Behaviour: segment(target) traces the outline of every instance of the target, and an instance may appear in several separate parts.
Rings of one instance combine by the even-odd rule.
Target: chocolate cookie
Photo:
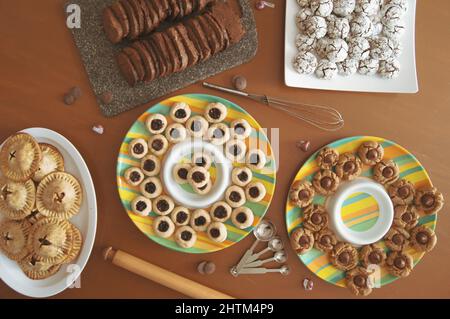
[[[172,42],[179,61],[179,67],[178,71],[183,71],[188,65],[189,59],[188,61],[188,56],[187,54],[180,35],[176,27],[172,27],[168,29],[167,28],[166,32]]]
[[[362,164],[360,159],[352,153],[345,153],[340,155],[335,168],[337,176],[343,180],[353,180],[361,174],[362,170]]]
[[[227,239],[227,235],[228,235],[226,226],[223,223],[219,222],[213,222],[208,226],[207,233],[209,238],[215,242],[221,243],[225,241]]]
[[[128,0],[121,0],[120,2],[122,5],[126,13],[129,23],[129,32],[127,38],[131,40],[133,40],[137,38],[139,34],[139,28],[138,19],[135,14],[133,8],[129,2]]]
[[[136,70],[130,60],[128,56],[123,52],[119,52],[116,56],[116,61],[118,65],[120,71],[123,76],[129,85],[132,86],[136,85],[139,79]]]
[[[325,253],[332,251],[337,243],[338,243],[337,239],[335,235],[331,230],[327,228],[323,228],[322,230],[314,234],[315,238],[315,243],[314,247],[319,250]]]
[[[373,178],[380,183],[384,185],[387,185],[392,183],[396,181],[399,177],[400,172],[399,168],[395,162],[391,160],[383,160],[378,163],[375,166],[373,170]]]
[[[250,149],[246,157],[246,162],[248,167],[253,170],[262,170],[265,166],[267,163],[267,157],[265,153],[262,149]],[[242,144],[243,142],[244,141],[236,140],[241,142]]]
[[[207,38],[198,20],[196,19],[188,19],[184,24],[186,27],[188,31],[189,36],[191,39],[195,39],[201,54],[201,61],[205,61],[211,57],[211,50],[209,46]]]
[[[242,206],[244,205],[246,201],[246,197],[245,192],[241,187],[234,185],[232,186],[231,186],[226,190],[225,197],[226,202],[233,208],[237,208]]]
[[[392,251],[388,254],[386,262],[388,272],[392,275],[397,277],[401,277],[403,278],[408,276],[411,272],[414,266],[413,259],[411,255],[405,252]]]
[[[425,226],[418,226],[414,228],[410,231],[411,239],[411,246],[418,251],[422,251],[427,252],[431,251],[435,246],[437,242],[437,237],[435,233],[432,229]]]
[[[290,199],[293,204],[297,206],[302,208],[307,206],[311,204],[315,195],[315,191],[312,185],[309,181],[296,181],[293,185],[290,191],[289,196]]]
[[[145,73],[143,81],[144,80],[145,82],[149,82],[156,78],[156,68],[155,63],[149,52],[148,52],[143,43],[139,41],[136,41],[132,43],[132,47],[138,52],[144,65],[144,69]]]
[[[382,266],[384,266],[386,259],[386,254],[383,249],[379,247],[374,244],[370,245],[367,245],[362,247],[359,253],[359,257],[362,265],[366,268],[367,268],[371,265]]]
[[[378,143],[374,141],[369,141],[362,143],[358,150],[358,154],[363,164],[368,165],[374,165],[381,161],[383,159],[384,155],[384,150],[382,146]]]
[[[387,247],[391,249],[393,251],[401,251],[408,247],[409,243],[410,236],[409,234],[405,229],[397,227],[392,227],[384,237],[384,241]]]
[[[422,188],[417,190],[414,203],[415,203],[416,208],[428,215],[437,213],[441,210],[444,204],[444,199],[442,193],[438,191],[435,187],[431,187],[427,188]]]
[[[388,192],[391,199],[394,204],[404,205],[408,205],[412,204],[414,199],[415,193],[415,189],[412,183],[404,179],[401,179],[389,185]]]
[[[231,220],[234,225],[240,229],[244,229],[249,227],[253,225],[254,219],[254,215],[251,209],[243,206],[233,210],[231,216]]]
[[[149,215],[151,213],[152,209],[152,204],[151,200],[143,196],[136,196],[131,203],[131,210],[136,214],[144,217]]]
[[[197,238],[197,234],[196,233],[191,227],[187,226],[182,226],[176,230],[174,235],[176,243],[181,247],[184,248],[190,248],[194,246],[196,242]]]
[[[153,200],[153,211],[157,214],[163,216],[167,215],[171,213],[175,206],[173,200],[169,197],[165,195],[160,195],[160,196]]]
[[[314,204],[312,204],[303,209],[303,223],[304,227],[314,232],[317,232],[323,229],[328,227],[328,214],[323,206]]]
[[[171,106],[170,116],[175,122],[180,123],[184,123],[189,119],[191,115],[191,111],[190,107],[187,103],[183,102],[176,102]]]
[[[351,270],[346,273],[346,286],[354,295],[359,296],[365,296],[369,295],[372,291],[371,283],[371,279],[370,277],[371,273],[362,267],[358,267]]]
[[[347,243],[339,242],[330,253],[330,258],[333,265],[337,268],[341,270],[346,271],[350,270],[356,267],[358,263],[358,252],[355,247]]]
[[[188,59],[187,64],[188,67],[196,64],[199,60],[200,56],[197,50],[195,43],[191,39],[189,36],[188,30],[186,28],[183,24],[176,24],[178,25],[174,26],[178,32],[182,44],[185,50]]]
[[[331,195],[336,192],[337,189],[339,185],[340,181],[339,177],[333,172],[330,170],[322,170],[314,175],[314,178],[312,183],[316,192],[322,195],[327,196]]]
[[[410,205],[396,205],[394,208],[394,217],[393,224],[398,227],[408,230],[416,226],[419,220],[419,215],[416,208],[414,206]]]
[[[320,168],[326,170],[330,170],[337,164],[339,157],[339,153],[335,150],[331,148],[328,147],[324,147],[318,154],[316,158],[317,164]]]
[[[304,254],[308,252],[313,248],[314,244],[314,237],[313,233],[309,230],[304,228],[296,228],[291,234],[290,238],[291,244],[294,250],[299,254]]]
[[[123,37],[127,37],[130,31],[130,27],[128,18],[125,10],[121,2],[117,1],[118,2],[113,3],[110,8],[121,25],[123,32]]]
[[[120,42],[124,36],[124,32],[122,26],[119,21],[110,7],[106,7],[103,11],[103,25],[106,35],[111,42],[115,44],[116,43]]]

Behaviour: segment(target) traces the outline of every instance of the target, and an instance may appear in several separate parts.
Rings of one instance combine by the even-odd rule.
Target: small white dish
[[[32,280],[25,276],[16,262],[10,260],[0,252],[0,279],[11,288],[21,294],[29,297],[40,298],[49,297],[58,294],[71,286],[76,282],[87,263],[93,247],[95,239],[97,223],[97,205],[94,185],[88,168],[83,158],[73,144],[63,136],[56,132],[45,128],[31,128],[21,131],[31,135],[39,142],[47,143],[56,146],[64,158],[66,171],[74,175],[80,182],[83,188],[83,200],[79,214],[69,220],[80,229],[83,237],[83,246],[77,259],[69,265],[63,265],[57,274],[43,280]],[[3,217],[0,214],[0,221]]]
[[[344,241],[357,246],[369,245],[382,239],[389,230],[392,224],[394,215],[394,209],[391,200],[384,187],[380,184],[368,178],[360,178],[347,182],[341,184],[337,192],[332,196],[328,197],[326,204],[326,208],[330,215],[330,221],[331,227],[340,241]],[[342,207],[345,200],[351,195],[357,193],[366,193],[375,199],[379,208],[379,215],[377,221],[371,228],[366,231],[361,232],[352,230],[345,225],[341,213]]]
[[[392,79],[384,79],[377,75],[373,76],[366,76],[357,74],[346,77],[338,75],[333,80],[325,80],[317,78],[315,75],[302,75],[296,72],[293,67],[292,62],[297,52],[295,44],[295,38],[298,32],[295,20],[299,7],[295,0],[287,0],[286,4],[285,33],[285,85],[292,87],[314,89],[344,91],[367,92],[390,93],[417,93],[419,89],[417,77],[415,55],[415,28],[416,0],[408,0],[408,9],[403,20],[406,26],[406,30],[400,41],[404,50],[399,58],[401,66],[399,77]]]
[[[223,155],[223,149],[210,143],[199,140],[188,140],[172,147],[169,153],[166,157],[163,163],[162,173],[162,177],[166,189],[169,194],[178,204],[194,209],[209,207],[216,202],[222,199],[227,188],[230,184],[230,180],[232,165],[230,161]],[[176,182],[173,176],[173,169],[175,165],[179,163],[182,158],[201,150],[211,155],[216,166],[216,178],[213,186],[209,193],[205,195],[201,195],[187,192]]]

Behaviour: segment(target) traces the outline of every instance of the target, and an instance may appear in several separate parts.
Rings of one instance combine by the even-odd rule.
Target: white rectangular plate
[[[80,275],[86,265],[92,250],[95,238],[97,222],[97,205],[94,185],[90,173],[86,164],[82,157],[73,144],[61,135],[51,130],[40,128],[31,128],[22,131],[33,136],[38,142],[47,143],[57,147],[64,158],[65,166],[65,170],[69,173],[73,174],[80,182],[83,188],[83,199],[79,214],[73,217],[70,221],[79,228],[83,238],[83,246],[77,259],[70,265],[63,265],[57,274],[43,280],[32,280],[25,276],[16,262],[10,260],[0,252],[0,279],[17,292],[30,297],[42,298],[52,296],[58,294],[72,285]],[[0,221],[4,218],[0,215]]]
[[[377,75],[373,76],[367,76],[356,74],[348,77],[338,76],[331,80],[318,79],[315,75],[302,75],[296,72],[292,66],[292,62],[297,52],[295,44],[295,38],[298,32],[295,20],[295,17],[299,7],[296,0],[287,0],[286,6],[285,33],[285,84],[291,87],[315,89],[345,91],[367,92],[390,93],[418,93],[418,87],[415,57],[415,24],[416,0],[408,0],[409,7],[404,19],[406,26],[406,32],[401,38],[401,42],[403,49],[402,55],[398,59],[401,65],[401,69],[399,77],[392,79],[384,79]]]

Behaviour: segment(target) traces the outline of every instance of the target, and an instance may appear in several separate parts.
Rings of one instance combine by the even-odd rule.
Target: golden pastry
[[[35,205],[36,191],[35,186],[32,180],[28,180],[25,182],[15,182],[0,176],[0,211],[7,218],[15,220],[20,220],[31,214],[31,212]]]
[[[62,264],[54,264],[44,261],[44,258],[31,254],[18,263],[21,269],[27,277],[33,280],[40,280],[45,279],[51,276],[56,274],[59,270]]]
[[[71,228],[72,230],[71,234],[72,238],[71,241],[72,245],[67,257],[64,261],[64,263],[69,264],[76,260],[81,250],[83,242],[83,238],[81,233],[80,231],[75,225],[71,224]]]
[[[335,235],[331,230],[327,228],[323,228],[323,229],[316,233],[315,234],[315,248],[323,252],[329,252],[333,250],[335,245],[338,243],[337,239]]]
[[[322,170],[315,174],[312,183],[316,192],[322,195],[327,196],[331,195],[335,193],[340,183],[340,179],[339,178],[333,171],[329,170]]]
[[[27,240],[29,232],[29,227],[22,221],[5,220],[0,223],[0,251],[4,253],[8,258],[13,260],[18,261],[22,260],[29,252],[27,246]]]
[[[64,159],[58,149],[52,145],[44,143],[39,143],[42,153],[42,159],[37,170],[32,177],[33,181],[39,182],[47,175],[53,172],[58,171],[64,171]]]

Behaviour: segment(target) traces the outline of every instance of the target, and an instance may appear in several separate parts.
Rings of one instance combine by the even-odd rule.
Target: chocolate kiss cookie
[[[433,187],[428,188],[423,188],[417,191],[415,199],[415,206],[426,214],[433,214],[439,212],[442,208],[444,204],[444,199],[442,193]]]
[[[346,284],[348,288],[354,295],[361,296],[367,296],[372,292],[370,275],[371,273],[362,267],[358,267],[351,270],[346,273]]]
[[[296,252],[300,254],[304,254],[311,250],[313,248],[314,244],[314,237],[313,233],[309,230],[304,228],[296,228],[291,234],[290,238],[291,244],[293,248]]]
[[[407,247],[408,248],[410,235],[409,234],[405,229],[397,227],[392,227],[385,236],[384,239],[385,245],[393,251],[401,251]]]
[[[340,181],[339,177],[333,172],[330,170],[324,170],[319,172],[314,175],[313,184],[315,190],[320,194],[326,196],[333,195],[331,194],[335,193],[339,185]]]
[[[318,154],[316,158],[317,163],[318,165],[321,169],[328,170],[332,169],[334,165],[338,162],[339,154],[336,150],[328,147],[324,147]]]
[[[362,265],[367,268],[371,265],[383,266],[385,262],[386,258],[386,254],[383,249],[373,244],[371,245],[367,245],[362,247],[359,253],[360,260]]]
[[[307,181],[296,181],[293,185],[290,191],[289,196],[290,199],[293,204],[302,208],[307,206],[311,204],[315,195],[315,191],[311,183]]]
[[[336,173],[338,177],[344,180],[353,180],[361,174],[362,170],[362,165],[361,161],[358,157],[351,153],[345,153],[340,155],[336,165]]]
[[[408,276],[411,272],[414,266],[413,259],[411,255],[405,252],[392,251],[388,255],[386,262],[388,272],[394,276],[403,278]]]
[[[417,210],[414,206],[410,205],[397,205],[394,209],[394,219],[393,223],[397,226],[404,229],[408,230],[416,226],[419,220],[419,213],[418,215]]]
[[[394,204],[404,205],[408,205],[413,203],[414,198],[415,194],[415,189],[413,184],[405,179],[401,179],[396,181],[390,185],[388,189],[388,193],[391,199]]]
[[[328,215],[324,207],[316,204],[313,204],[303,209],[303,223],[304,227],[314,232],[320,231],[328,226]]]
[[[374,165],[382,160],[384,156],[384,150],[382,146],[378,143],[374,141],[366,141],[368,142],[364,142],[359,148],[358,151],[358,155],[364,165]]]
[[[323,252],[329,252],[333,250],[338,241],[337,240],[335,235],[330,229],[326,228],[325,228],[320,231],[316,233],[315,234],[315,243],[314,247],[319,250]]]
[[[330,258],[334,266],[339,269],[345,271],[352,269],[356,267],[358,263],[358,252],[355,247],[347,243],[339,242],[330,253]]]
[[[437,242],[437,237],[434,231],[430,228],[423,226],[418,226],[414,228],[410,231],[411,239],[411,246],[415,249],[419,251],[429,252],[434,248]]]
[[[373,178],[380,183],[386,185],[390,184],[396,181],[399,177],[400,171],[397,165],[394,161],[390,160],[383,160],[376,164],[373,170]]]

